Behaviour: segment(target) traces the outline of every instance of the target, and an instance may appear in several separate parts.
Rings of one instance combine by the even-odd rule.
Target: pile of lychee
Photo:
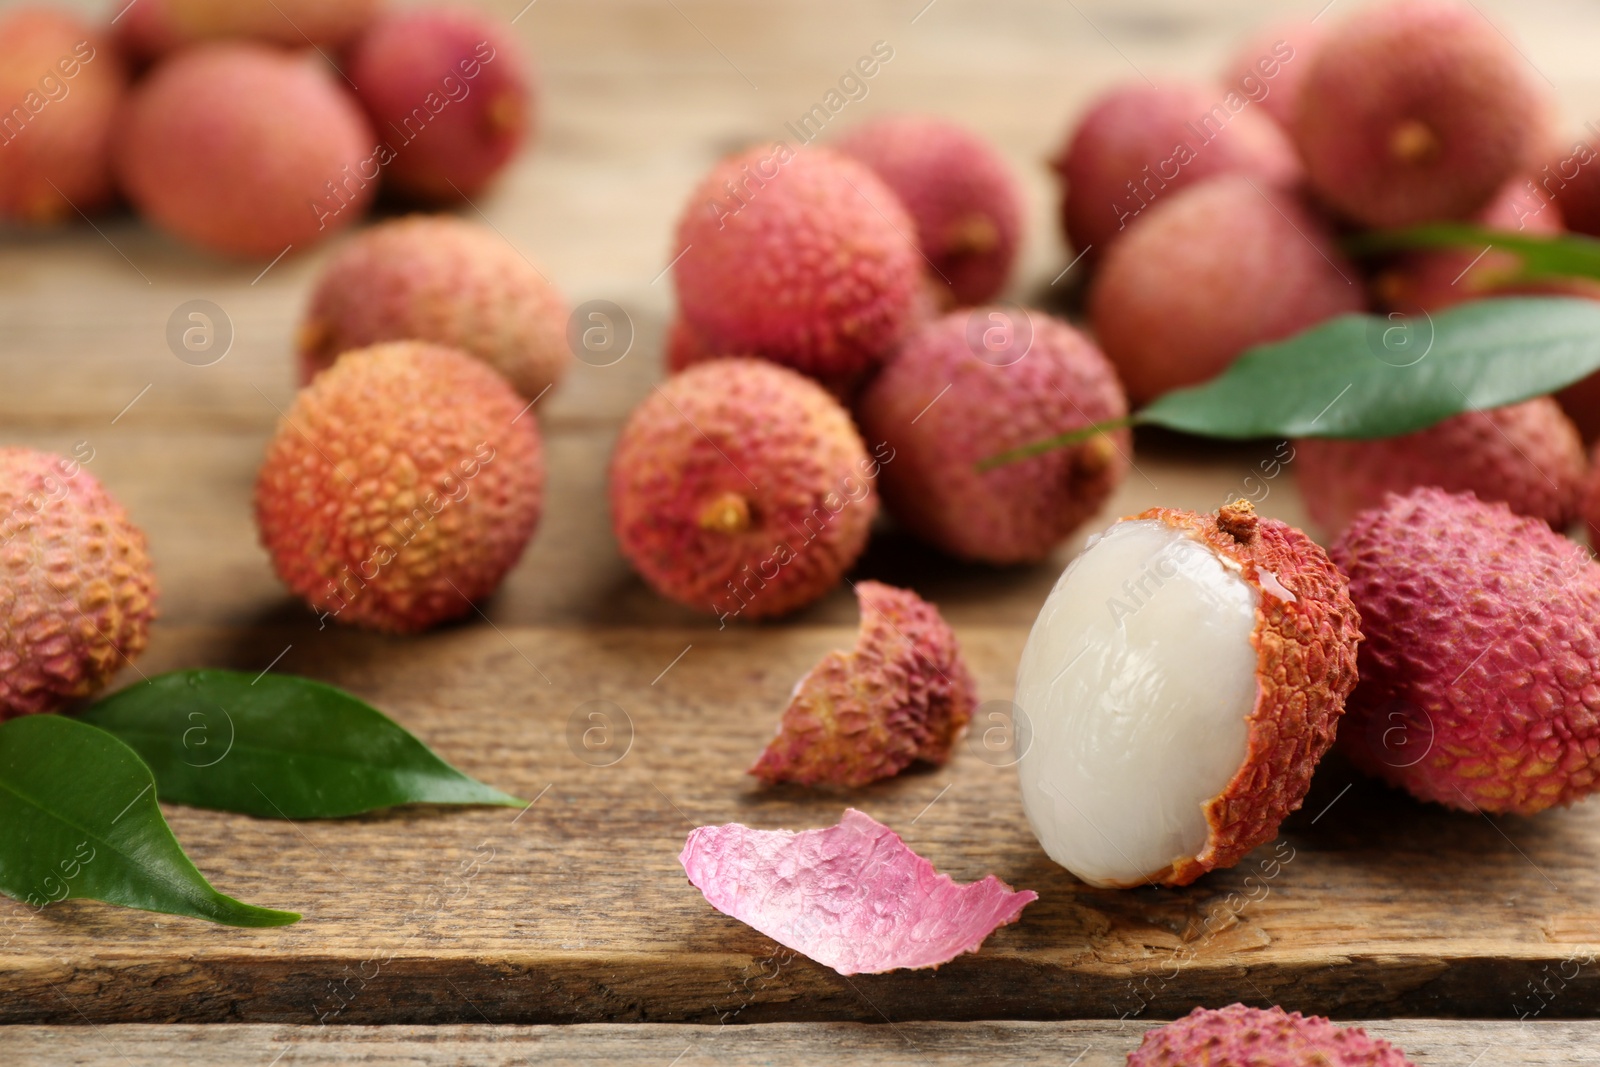
[[[90,217],[124,198],[146,219],[183,241],[229,257],[267,260],[305,249],[363,217],[381,189],[394,202],[426,207],[459,203],[480,195],[533,134],[537,101],[533,71],[516,38],[494,20],[454,7],[386,9],[383,0],[143,0],[115,5],[105,25],[47,5],[23,4],[0,16],[0,221],[45,224]]]

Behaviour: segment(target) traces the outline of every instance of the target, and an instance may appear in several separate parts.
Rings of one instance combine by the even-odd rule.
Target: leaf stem
[[[1132,427],[1140,421],[1138,412],[1121,418],[1093,424],[1014,448],[979,461],[976,468],[980,473],[1061,448],[1078,444],[1103,434]]]

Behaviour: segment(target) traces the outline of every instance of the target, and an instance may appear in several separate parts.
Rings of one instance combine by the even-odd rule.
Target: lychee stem
[[[749,503],[745,497],[735,492],[729,491],[718,495],[704,506],[698,516],[698,525],[703,529],[732,534],[747,530],[750,524],[750,512]]]
[[[1241,543],[1248,543],[1255,535],[1259,520],[1252,503],[1246,499],[1241,498],[1220,508],[1217,514],[1218,527]]]
[[[1398,124],[1391,132],[1389,144],[1390,153],[1398,160],[1410,164],[1420,164],[1428,162],[1437,157],[1442,147],[1438,137],[1428,125],[1419,120],[1411,119]]]

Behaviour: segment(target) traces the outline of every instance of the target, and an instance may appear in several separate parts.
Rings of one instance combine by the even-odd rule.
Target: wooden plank
[[[195,664],[262,666],[288,647],[279,667],[327,679],[376,702],[469,772],[538,802],[526,812],[411,809],[343,821],[284,823],[171,807],[178,838],[221,889],[260,904],[305,910],[298,926],[250,932],[71,901],[41,913],[0,902],[0,1021],[530,1022],[1143,1017],[1180,1014],[1199,1002],[1277,1002],[1345,1017],[1448,1014],[1512,1019],[1536,1010],[1569,1016],[1600,1010],[1600,968],[1593,963],[1600,920],[1600,807],[1590,805],[1528,819],[1491,820],[1427,807],[1360,779],[1335,759],[1279,842],[1185,889],[1091,890],[1045,859],[1023,820],[1013,771],[964,746],[951,765],[847,794],[761,787],[742,773],[765,742],[792,683],[819,655],[853,636],[843,628],[585,630],[466,626],[407,641],[313,627],[164,628],[140,668],[148,672]],[[692,825],[736,820],[768,828],[830,825],[850,803],[903,832],[911,845],[961,881],[992,872],[1042,898],[979,952],[932,971],[841,978],[711,909],[685,879],[675,857]],[[1006,697],[1024,628],[965,626],[959,630],[986,699]],[[567,731],[598,706],[632,729],[625,757],[603,768],[577,758]]]
[[[884,1064],[914,1061],[928,1065],[986,1063],[1124,1067],[1126,1054],[1139,1044],[1145,1025],[1098,1021],[1053,1023],[768,1024],[747,1026],[620,1025],[538,1026],[202,1026],[8,1027],[2,1038],[13,1061],[43,1067],[75,1067],[112,1061],[135,1067],[231,1062],[323,1067],[376,1062],[413,1067],[472,1064],[476,1067],[520,1067],[525,1064],[604,1063],[650,1067],[759,1062],[774,1067],[842,1062]],[[1600,1063],[1600,1022],[1491,1023],[1448,1021],[1366,1021],[1361,1026],[1407,1052],[1418,1067],[1578,1067]]]

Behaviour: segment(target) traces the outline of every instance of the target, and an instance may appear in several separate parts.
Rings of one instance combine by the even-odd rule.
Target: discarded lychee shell
[[[1211,869],[1233,865],[1249,850],[1273,837],[1282,819],[1300,806],[1317,763],[1332,743],[1346,697],[1355,683],[1359,620],[1342,576],[1315,542],[1284,522],[1259,517],[1241,500],[1212,515],[1158,508],[1116,524],[1087,547],[1056,583],[1030,635],[1017,675],[1019,769],[1025,811],[1049,856],[1093,886],[1185,885]]]
[[[1537,520],[1516,516],[1504,505],[1425,486],[1359,515],[1329,551],[1347,575],[1366,638],[1360,652],[1360,683],[1351,697],[1339,744],[1360,768],[1423,799],[1461,810],[1530,814],[1592,794],[1600,778],[1600,587],[1600,568],[1585,550]]]
[[[1518,404],[1457,415],[1424,430],[1389,438],[1360,440],[1314,438],[1295,441],[1293,465],[1312,519],[1330,535],[1343,529],[1358,512],[1381,505],[1387,493],[1403,493],[1419,486],[1435,486],[1451,492],[1473,491],[1483,500],[1502,500],[1518,514],[1537,518],[1560,530],[1575,518],[1589,466],[1579,434],[1554,399],[1541,397]]]
[[[836,585],[864,548],[878,504],[874,483],[880,463],[867,450],[844,408],[815,382],[764,359],[719,359],[699,364],[657,386],[628,417],[610,464],[609,485],[613,528],[623,553],[654,589],[679,603],[729,619],[754,619],[786,614],[816,600]]]
[[[913,593],[868,580],[855,586],[861,609],[860,631],[853,651],[830,651],[799,683],[774,738],[749,773],[768,783],[830,784],[855,787],[897,774],[916,760],[940,766],[948,760],[953,743],[969,722],[977,692],[953,633],[936,608]]]
[[[1220,1009],[1196,1008],[1189,1016],[1146,1032],[1138,1049],[1129,1054],[1126,1067],[1311,1067],[1415,1067],[1411,1060],[1386,1041],[1370,1037],[1360,1028],[1337,1026],[1326,1018],[1285,1012],[1281,1007],[1258,1009],[1236,1004]]]

